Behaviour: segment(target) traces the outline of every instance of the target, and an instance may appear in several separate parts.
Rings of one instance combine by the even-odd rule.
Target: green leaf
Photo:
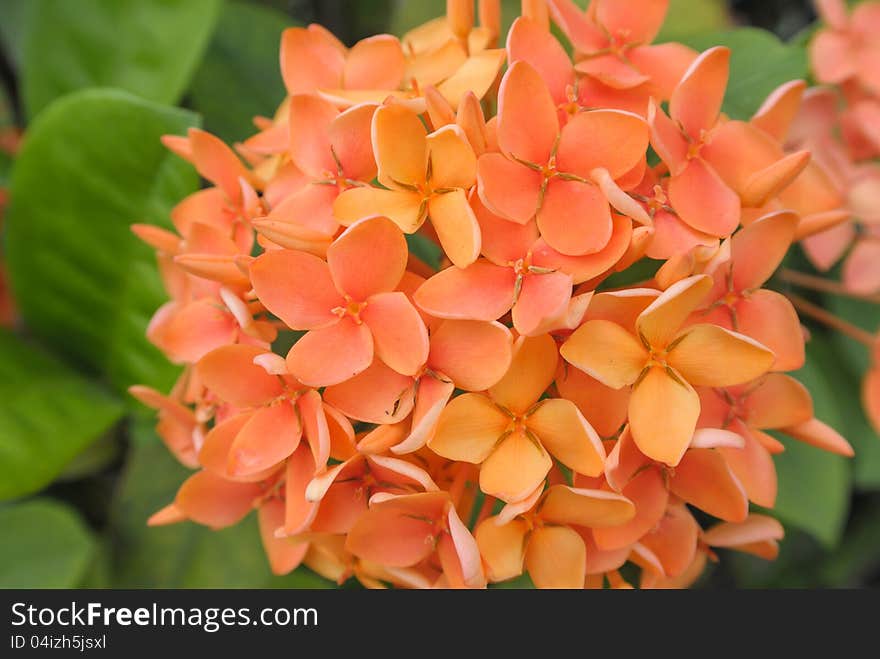
[[[230,142],[243,139],[256,131],[251,119],[257,115],[272,116],[285,94],[279,66],[279,52],[281,31],[292,24],[288,16],[273,9],[236,2],[230,2],[225,5],[215,32],[201,64],[192,81],[189,93],[192,107],[205,116],[205,129]]]
[[[0,507],[0,536],[3,540],[0,544],[0,588],[71,588],[78,585],[88,569],[95,547],[95,542],[91,534],[75,511],[67,506],[49,499],[37,499]]]
[[[716,46],[726,46],[731,49],[730,78],[724,102],[723,109],[731,118],[745,120],[750,118],[770,93],[780,85],[791,80],[807,78],[807,54],[804,46],[785,44],[771,33],[761,29],[748,27],[722,32],[694,34],[682,38],[682,42],[700,51]]]
[[[36,492],[54,479],[71,460],[108,430],[121,417],[123,404],[100,388],[41,351],[34,349],[6,331],[0,331],[0,501]]]
[[[655,41],[659,43],[670,41],[678,41],[688,36],[702,32],[716,31],[724,29],[730,25],[730,19],[727,9],[727,3],[723,0],[671,0],[664,24]]]
[[[848,459],[828,453],[780,435],[786,450],[774,458],[779,480],[779,491],[774,512],[784,521],[807,531],[828,548],[836,546],[846,521],[851,493],[851,468]],[[835,360],[828,341],[822,334],[815,334],[807,345],[807,364],[793,375],[810,390],[813,397],[816,417],[838,430],[845,427],[836,394],[839,384],[835,377]]]
[[[113,549],[111,576],[113,586],[123,588],[198,588],[215,587],[238,588],[252,587],[323,588],[332,587],[331,583],[302,568],[284,577],[272,577],[260,541],[254,513],[234,527],[215,531],[187,522],[169,526],[148,528],[145,521],[154,512],[172,501],[178,488],[188,475],[187,471],[173,460],[164,446],[150,432],[136,426],[134,434],[137,441],[133,446],[111,512],[110,545]]]
[[[152,314],[167,298],[157,273],[153,253],[130,232],[131,223],[146,221],[170,227],[168,213],[174,204],[197,187],[197,176],[190,166],[160,145],[161,134],[182,132],[199,121],[195,114],[150,103],[121,91],[96,89],[78,92],[53,103],[33,124],[12,173],[10,206],[7,213],[6,253],[12,290],[30,330],[57,351],[80,364],[102,374],[120,391],[137,382],[168,388],[177,370],[145,339],[145,329]]]
[[[220,0],[77,0],[30,0],[32,5],[23,47],[22,95],[27,116],[32,118],[55,98],[84,87],[103,86],[119,87],[152,101],[175,104],[184,92],[209,40],[218,16]]]

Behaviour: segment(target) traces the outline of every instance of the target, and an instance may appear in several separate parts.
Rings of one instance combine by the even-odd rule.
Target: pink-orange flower
[[[513,64],[503,78],[499,95],[498,142],[501,153],[482,154],[478,162],[479,193],[483,202],[493,213],[519,224],[525,224],[535,217],[542,237],[550,247],[565,255],[593,254],[604,248],[610,240],[613,228],[610,205],[638,220],[648,221],[641,207],[623,193],[617,182],[636,172],[636,180],[641,177],[648,137],[647,125],[639,116],[621,111],[599,110],[577,114],[561,128],[555,103],[539,74],[526,62],[520,61]]]
[[[810,45],[811,62],[818,82],[839,84],[854,79],[873,94],[880,95],[880,47],[877,43],[876,36],[880,27],[880,2],[863,2],[853,9],[851,15],[847,15],[846,4],[841,0],[817,0],[816,5],[827,26],[816,33]]]
[[[407,255],[406,243],[400,229],[387,218],[367,218],[351,226],[328,249],[327,262],[311,254],[290,250],[268,252],[258,258],[250,267],[254,288],[263,303],[292,329],[309,331],[289,350],[287,361],[291,374],[308,386],[329,386],[350,379],[370,366],[375,355],[391,368],[404,375],[414,375],[425,361],[428,353],[428,334],[423,322],[405,294],[395,290],[405,271]]]

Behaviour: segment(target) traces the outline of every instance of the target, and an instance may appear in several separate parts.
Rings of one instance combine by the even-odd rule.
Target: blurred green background
[[[166,391],[178,372],[144,338],[146,323],[165,298],[151,252],[130,234],[129,224],[144,220],[167,226],[169,208],[200,185],[192,168],[162,148],[158,136],[198,124],[232,143],[253,133],[252,116],[270,114],[285,95],[277,64],[280,32],[289,25],[322,22],[348,44],[377,31],[398,34],[443,12],[443,0],[225,0],[0,0],[0,186],[6,199],[2,259],[19,313],[0,330],[0,587],[329,587],[333,585],[303,568],[285,577],[272,577],[260,547],[254,515],[237,527],[214,533],[189,523],[148,530],[146,517],[171,500],[186,474],[155,436],[153,415],[126,395],[128,385],[142,382]],[[813,326],[808,365],[799,374],[815,396],[818,416],[844,433],[857,450],[856,460],[847,461],[791,441],[776,461],[781,481],[777,514],[788,530],[776,563],[725,553],[700,582],[704,587],[867,586],[880,584],[880,442],[859,407],[858,381],[867,364],[865,351],[856,343]],[[732,74],[725,109],[734,118],[747,118],[770,91],[785,80],[808,77],[805,45],[815,16],[808,2],[768,1],[674,0],[660,41],[679,40],[700,49],[723,43],[733,47]],[[817,300],[866,329],[876,331],[878,308],[832,297]],[[518,13],[519,0],[503,0],[505,25]],[[20,131],[25,135],[23,148],[13,156]],[[809,268],[796,252],[791,256],[801,270]]]

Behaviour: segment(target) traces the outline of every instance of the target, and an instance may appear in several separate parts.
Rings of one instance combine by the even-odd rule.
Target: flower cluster
[[[730,120],[722,111],[730,52],[721,46],[699,54],[678,43],[651,45],[665,17],[666,0],[593,0],[585,13],[569,0],[527,1],[500,49],[499,2],[473,1],[449,0],[447,15],[398,38],[379,34],[347,48],[320,26],[287,29],[281,40],[281,69],[288,94],[273,118],[257,118],[258,133],[232,149],[201,129],[165,139],[166,146],[193,164],[211,186],[186,198],[171,213],[175,231],[136,224],[136,235],[154,247],[171,301],[156,312],[147,334],[184,372],[169,395],[134,386],[131,393],[158,411],[158,432],[179,461],[195,471],[151,524],[190,520],[216,528],[232,525],[257,508],[264,547],[274,572],[285,573],[302,563],[339,583],[353,576],[368,587],[480,587],[527,573],[536,587],[629,587],[619,569],[628,562],[639,568],[641,587],[683,586],[694,581],[719,547],[773,558],[783,529],[772,517],[750,513],[749,503],[772,508],[777,492],[773,456],[784,447],[768,430],[849,456],[848,442],[814,416],[809,391],[789,374],[804,363],[804,334],[788,298],[764,287],[793,243],[846,220],[842,191],[791,135],[804,83],[792,82],[773,93],[751,121]],[[622,286],[613,281],[644,262],[661,266],[649,280]],[[571,42],[573,57],[551,33],[552,20]]]

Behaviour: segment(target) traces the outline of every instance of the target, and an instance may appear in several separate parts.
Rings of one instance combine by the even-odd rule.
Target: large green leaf
[[[56,477],[73,458],[107,431],[122,415],[122,403],[53,358],[29,346],[6,331],[0,331],[0,501],[38,491]]]
[[[228,141],[240,140],[256,132],[252,119],[255,115],[271,116],[285,94],[279,63],[280,34],[291,22],[288,16],[273,9],[236,2],[229,2],[224,7],[217,27],[202,63],[192,81],[189,93],[191,105],[205,117],[205,128]]]
[[[778,86],[793,79],[801,79],[807,77],[807,52],[802,45],[785,44],[770,32],[756,28],[739,28],[731,31],[694,34],[683,37],[682,42],[700,51],[716,46],[726,46],[731,49],[730,78],[725,98],[723,109],[731,118],[743,120],[750,118],[769,94]]]
[[[177,464],[155,437],[138,426],[134,434],[137,441],[133,446],[111,511],[110,545],[113,549],[111,577],[113,587],[148,588],[259,587],[319,588],[330,587],[331,583],[302,568],[285,577],[272,577],[260,542],[255,516],[251,515],[239,525],[216,532],[188,522],[171,526],[152,528],[146,527],[146,520],[154,512],[173,500],[176,490],[188,475],[186,470]]]
[[[29,0],[32,5],[23,46],[22,94],[27,115],[33,117],[57,97],[85,87],[110,86],[125,89],[149,100],[172,104],[179,100],[200,60],[216,22],[221,0],[77,0]]]
[[[37,499],[0,507],[0,536],[3,540],[0,544],[0,588],[72,588],[78,585],[89,567],[90,561],[95,550],[95,542],[91,534],[74,510],[63,504],[47,499]]]
[[[794,440],[780,436],[787,450],[775,457],[779,481],[779,490],[775,512],[782,520],[808,532],[827,547],[835,546],[845,525],[851,495],[851,468],[848,460]],[[807,345],[807,363],[795,376],[812,392],[816,417],[840,431],[845,428],[836,393],[839,383],[835,378],[835,358],[826,337],[817,332]]]
[[[27,140],[15,164],[11,184],[11,202],[7,216],[6,254],[13,292],[29,328],[55,350],[105,376],[119,391],[138,381],[166,388],[176,372],[143,335],[149,319],[166,297],[158,277],[152,251],[136,239],[129,229],[132,222],[145,221],[167,225],[169,209],[198,185],[194,169],[161,146],[160,135],[183,132],[198,121],[196,114],[153,104],[121,91],[96,89],[78,92],[55,102],[30,127]]]

